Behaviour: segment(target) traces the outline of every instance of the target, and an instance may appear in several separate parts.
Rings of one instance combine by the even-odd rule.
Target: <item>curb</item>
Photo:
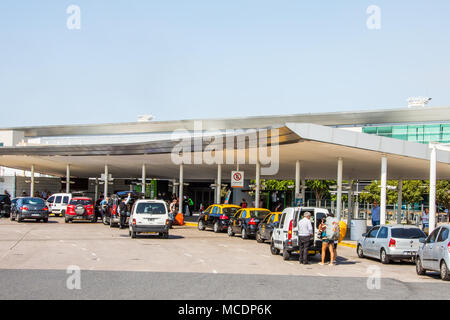
[[[198,223],[190,222],[185,222],[184,225],[187,226],[197,227],[198,225]]]
[[[357,248],[357,245],[355,244],[348,243],[344,242],[340,242],[339,244],[338,242],[338,245],[352,248]]]

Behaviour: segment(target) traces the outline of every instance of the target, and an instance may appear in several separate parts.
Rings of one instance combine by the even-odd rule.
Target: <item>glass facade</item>
[[[423,125],[400,125],[390,126],[368,127],[363,128],[362,132],[370,134],[374,134],[382,136],[426,144],[430,142],[450,143],[450,124],[425,124]]]

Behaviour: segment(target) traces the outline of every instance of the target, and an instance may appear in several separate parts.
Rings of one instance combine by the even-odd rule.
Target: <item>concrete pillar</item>
[[[436,151],[436,146],[431,144],[430,165],[430,181],[429,204],[429,235],[435,229],[436,225],[436,164],[437,160]]]
[[[305,196],[306,184],[306,180],[304,179],[300,180],[303,182],[301,182],[302,184],[301,193],[301,197],[303,200],[303,206],[305,206],[306,199]]]
[[[30,197],[34,197],[35,183],[35,175],[34,170],[35,172],[34,163],[31,167],[31,174],[30,191]]]
[[[180,164],[179,179],[179,208],[178,212],[180,213],[184,212],[182,211],[183,201],[183,197],[184,177],[184,167],[183,163]]]
[[[105,200],[108,194],[108,183],[109,183],[108,181],[109,169],[107,164],[105,164],[105,168],[104,173],[105,177],[104,182],[104,196]]]
[[[382,225],[386,224],[386,200],[387,180],[387,158],[386,156],[382,156],[381,161],[381,183],[380,204],[380,224]]]
[[[146,168],[144,163],[142,166],[142,176],[141,180],[142,190],[143,195],[144,193],[144,197],[145,199],[146,191]]]
[[[259,208],[260,202],[260,164],[259,160],[256,164],[256,182],[255,195],[255,208]]]
[[[173,179],[172,182],[172,193],[173,195],[177,195],[176,180],[177,179]]]
[[[217,171],[217,179],[216,196],[217,202],[215,203],[220,204],[221,202],[221,194],[222,176],[222,165],[220,164],[218,164]]]
[[[341,219],[342,203],[342,185],[343,165],[343,159],[339,157],[338,161],[337,176],[337,192],[336,211],[336,216],[339,221]]]
[[[401,224],[401,220],[402,204],[402,196],[403,180],[400,179],[398,182],[398,186],[397,190],[398,194],[397,205],[397,224]]]
[[[351,180],[349,181],[348,200],[348,208],[347,225],[349,226],[351,225],[351,221],[353,217],[353,180]]]
[[[301,192],[300,187],[301,179],[300,181],[301,173],[301,165],[299,160],[296,161],[295,170],[295,198],[299,197]]]
[[[70,164],[67,164],[66,167],[66,193],[70,193]]]
[[[94,193],[95,191],[94,198],[94,202],[99,198],[98,191],[99,182],[98,184],[98,179],[96,176],[95,183],[95,188]]]

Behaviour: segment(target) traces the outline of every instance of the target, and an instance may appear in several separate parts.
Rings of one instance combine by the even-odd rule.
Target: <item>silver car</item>
[[[357,253],[360,258],[369,257],[380,259],[383,264],[387,264],[393,260],[414,260],[421,244],[420,239],[424,240],[427,236],[422,230],[415,226],[403,225],[382,225],[373,227],[366,233],[364,233],[362,239],[359,240],[357,244]]]
[[[449,236],[450,232],[450,224],[445,224],[435,229],[425,240],[421,241],[423,243],[419,249],[416,260],[416,271],[418,275],[425,275],[427,270],[436,271],[440,272],[441,279],[448,281],[450,278],[448,266],[450,266],[450,240]]]

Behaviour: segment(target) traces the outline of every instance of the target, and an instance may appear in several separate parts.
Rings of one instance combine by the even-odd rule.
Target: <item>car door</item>
[[[368,232],[367,237],[364,238],[363,244],[363,248],[364,254],[373,257],[375,257],[374,253],[375,251],[375,242],[377,234],[380,228],[379,226],[375,226]]]
[[[373,248],[373,252],[375,256],[380,257],[381,248],[386,247],[387,245],[388,238],[389,232],[388,228],[386,226],[382,226],[377,234]]]
[[[220,209],[217,205],[214,205],[211,211],[211,212],[208,216],[206,222],[206,224],[210,226],[214,224],[215,220],[218,216],[218,213]]]
[[[214,206],[209,206],[204,212],[203,210],[203,215],[201,217],[203,220],[206,226],[207,218],[208,220],[208,215],[209,215],[213,207]]]
[[[237,225],[238,225],[237,232],[241,232],[242,228],[246,227],[245,226],[245,222],[247,218],[248,214],[248,210],[244,209],[245,210],[242,210],[240,217],[239,217]]]
[[[243,210],[244,209],[241,209],[237,211],[232,218],[231,221],[230,225],[232,229],[232,232],[236,233],[238,229],[238,227],[237,229],[238,224],[237,222]]]
[[[280,222],[277,228],[275,228],[273,233],[272,236],[274,243],[274,247],[278,249],[282,249],[283,245],[283,232],[284,224],[286,219],[286,215],[289,213],[286,211],[284,211],[281,216],[280,221]]]
[[[448,250],[447,245],[447,241],[449,237],[449,229],[445,227],[441,227],[441,231],[440,231],[435,245],[433,251],[433,259],[436,268],[440,268],[440,262],[443,257],[444,257],[445,251],[446,251]]]
[[[60,213],[62,204],[62,196],[56,196],[55,199],[53,207],[53,210],[58,213]]]
[[[270,239],[272,231],[274,226],[276,215],[277,214],[270,214],[267,218],[266,216],[267,222],[265,225],[264,236],[265,239]]]
[[[434,249],[439,232],[441,228],[437,228],[429,235],[425,242],[425,244],[423,250],[423,259],[422,264],[425,269],[437,270],[436,269],[436,265],[433,260],[434,259],[433,255]]]
[[[53,206],[53,203],[55,199],[55,196],[53,196],[49,197],[46,201],[47,205],[49,209],[49,212],[50,214]]]

